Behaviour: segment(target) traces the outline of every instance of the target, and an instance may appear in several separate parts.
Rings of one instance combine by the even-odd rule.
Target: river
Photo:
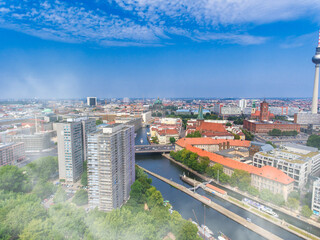
[[[194,210],[200,225],[204,223],[216,234],[220,231],[222,232],[232,239],[246,240],[265,239],[234,221],[223,215],[213,209],[206,207],[200,202],[186,194],[176,189],[152,176],[148,176],[153,180],[152,184],[161,192],[165,200],[169,200],[173,207],[173,209],[179,212],[183,218],[187,219],[192,218],[195,222],[196,220],[192,210]],[[185,186],[190,187],[190,186],[181,180],[179,176],[184,173],[196,179],[197,179],[193,174],[178,166],[159,154],[136,154],[136,163],[141,166],[164,177],[165,177]],[[230,203],[208,193],[201,189],[196,192],[209,198],[216,203],[222,206],[244,218],[250,218],[252,222],[265,229],[284,239],[296,240],[301,238],[265,220]],[[138,131],[136,139],[136,145],[141,144],[141,137],[143,140],[143,144],[147,144],[146,136],[147,128],[143,128]]]

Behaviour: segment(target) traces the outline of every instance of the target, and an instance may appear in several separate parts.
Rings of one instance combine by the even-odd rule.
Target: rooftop
[[[175,143],[178,145],[182,147],[186,147],[188,145],[217,145],[221,143],[221,144],[229,142],[230,146],[246,147],[250,147],[250,141],[244,140],[229,140],[221,139],[203,138],[181,138]]]
[[[218,163],[226,167],[233,169],[237,169],[246,171],[252,174],[258,175],[283,184],[289,184],[295,181],[284,173],[282,171],[270,166],[265,166],[261,168],[256,167],[225,157],[221,156],[217,154],[206,151],[203,150],[187,144],[186,149],[195,153],[202,157],[207,157],[213,162]]]

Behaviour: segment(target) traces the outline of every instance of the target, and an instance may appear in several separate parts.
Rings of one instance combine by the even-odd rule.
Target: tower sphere
[[[320,64],[320,47],[317,47],[316,54],[313,56],[312,61],[314,64]]]

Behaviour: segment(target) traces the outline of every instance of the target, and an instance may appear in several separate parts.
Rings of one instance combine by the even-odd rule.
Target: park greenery
[[[309,137],[307,141],[307,146],[315,147],[319,149],[320,149],[320,136],[318,135],[313,135],[309,136]]]
[[[55,240],[70,239],[88,239],[92,240],[99,239],[122,240],[126,239],[135,240],[161,240],[170,232],[174,234],[177,240],[201,239],[197,236],[197,226],[182,218],[180,214],[174,210],[172,214],[168,211],[169,205],[165,206],[161,193],[152,186],[151,181],[142,170],[136,168],[136,180],[132,186],[129,201],[122,207],[107,213],[95,209],[86,213],[84,207],[78,207],[88,202],[87,192],[83,189],[77,191],[72,201],[68,201],[68,194],[61,186],[55,187],[52,183],[57,176],[58,168],[56,157],[46,157],[33,162],[22,168],[14,166],[6,166],[0,167],[0,239],[15,239],[32,240],[51,239]],[[54,193],[53,205],[47,207],[42,199]]]
[[[269,131],[268,134],[268,135],[273,136],[295,136],[299,133],[296,131],[282,131],[278,129],[273,129]]]
[[[200,132],[199,131],[195,131],[186,135],[186,138],[198,138],[202,136]]]

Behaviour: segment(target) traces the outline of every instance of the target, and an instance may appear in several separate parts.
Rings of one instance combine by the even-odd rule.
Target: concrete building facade
[[[95,119],[83,118],[79,118],[75,119],[69,119],[65,122],[56,123],[55,126],[57,130],[58,144],[59,175],[59,178],[64,180],[68,182],[75,182],[79,180],[83,171],[83,164],[86,159],[87,153],[87,135],[92,132],[96,130]]]
[[[12,141],[18,143],[18,142],[22,142],[24,143],[24,147],[26,152],[42,152],[42,151],[53,147],[54,145],[52,141],[51,142],[51,138],[53,135],[52,131],[49,132],[37,133],[30,135],[16,135],[12,136]]]
[[[265,166],[272,166],[282,171],[287,175],[295,180],[295,190],[302,190],[306,183],[309,175],[310,174],[320,170],[320,154],[318,149],[296,144],[285,144],[279,148],[268,151],[262,151],[254,154],[253,161],[253,165],[259,168]]]
[[[129,195],[131,186],[135,180],[135,164],[134,131],[134,127],[132,126],[121,124],[113,124],[89,135],[88,140],[88,182],[89,204],[91,208],[97,208],[102,211],[110,211],[113,209],[121,207],[129,198]]]
[[[25,160],[25,156],[24,143],[20,142],[21,143],[16,143],[0,144],[0,166],[9,165],[14,165],[24,160]]]
[[[319,216],[320,214],[320,178],[318,178],[313,184],[312,201],[311,209],[315,215]]]

